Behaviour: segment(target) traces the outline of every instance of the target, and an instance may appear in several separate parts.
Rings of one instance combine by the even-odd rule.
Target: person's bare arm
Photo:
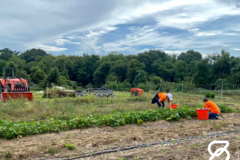
[[[202,109],[206,108],[206,104],[205,103]]]
[[[162,108],[163,103],[162,105],[162,103],[160,99],[159,98],[159,102]]]

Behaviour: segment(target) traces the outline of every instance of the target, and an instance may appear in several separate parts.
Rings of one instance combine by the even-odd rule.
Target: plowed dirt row
[[[13,159],[58,159],[62,157],[68,158],[82,155],[90,152],[103,151],[105,150],[121,148],[138,144],[158,142],[180,138],[203,135],[215,132],[232,131],[240,128],[240,114],[234,113],[229,114],[223,114],[222,119],[218,120],[200,121],[196,119],[190,120],[183,120],[176,122],[168,122],[163,120],[154,122],[149,122],[142,125],[130,125],[114,128],[108,127],[83,129],[57,133],[53,133],[30,136],[12,140],[0,140],[0,159],[5,157],[4,152],[11,152]],[[90,159],[114,159],[119,160],[120,158],[131,159],[136,159],[137,157],[147,159],[163,159],[167,158],[174,159],[177,157],[181,159],[181,155],[188,156],[188,159],[195,159],[194,154],[197,156],[202,153],[194,150],[182,150],[176,149],[177,145],[167,148],[168,151],[160,154],[161,150],[154,149],[155,147],[149,150],[149,148],[136,149],[136,151],[126,151],[118,153],[114,153],[107,155],[94,156]],[[67,143],[75,144],[78,147],[74,150],[69,150],[63,147]],[[202,152],[206,153],[209,157],[206,146],[208,143],[208,139],[206,142],[202,142]],[[181,146],[181,148],[186,148],[185,144]],[[235,138],[237,144],[238,139]],[[203,155],[202,159],[204,159]]]
[[[227,149],[229,151],[230,155],[230,159],[235,160],[239,160],[240,158],[240,138],[239,140],[240,135],[227,135],[229,136],[217,137],[213,137],[201,140],[201,139],[196,141],[188,142],[184,142],[180,144],[175,144],[163,146],[159,145],[148,148],[147,147],[134,150],[120,152],[114,153],[107,155],[103,155],[90,158],[85,158],[87,159],[106,160],[120,160],[118,159],[125,160],[160,160],[208,160],[211,156],[208,151],[208,145],[214,140],[229,141],[230,145]],[[218,145],[213,145],[211,148],[213,153],[219,148],[224,147],[223,143]],[[213,160],[225,160],[227,155],[224,152],[221,156],[213,158],[215,159]]]

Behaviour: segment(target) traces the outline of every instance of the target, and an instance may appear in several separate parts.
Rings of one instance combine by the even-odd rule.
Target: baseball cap
[[[170,100],[172,100],[172,95],[173,94],[169,93],[167,95]]]

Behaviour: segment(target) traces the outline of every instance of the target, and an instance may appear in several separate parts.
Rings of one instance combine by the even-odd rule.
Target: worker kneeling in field
[[[205,104],[203,108],[208,108],[209,110],[209,119],[219,119],[220,110],[216,104],[214,102],[210,101],[206,98],[204,98],[203,101]]]
[[[158,92],[153,99],[152,102],[153,103],[157,102],[159,108],[160,107],[164,107],[164,101],[167,100],[168,100],[168,105],[171,106],[172,96],[173,95],[171,93],[167,93],[169,94],[163,92]]]

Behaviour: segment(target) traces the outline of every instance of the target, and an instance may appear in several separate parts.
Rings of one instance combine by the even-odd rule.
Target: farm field
[[[157,105],[151,104],[152,97],[155,95],[155,92],[146,92],[143,96],[139,97],[131,97],[129,92],[120,92],[113,98],[99,98],[92,95],[86,97],[68,98],[70,97],[48,99],[46,98],[42,98],[44,94],[41,94],[34,92],[34,102],[18,101],[18,100],[0,104],[0,115],[1,119],[7,120],[18,121],[25,121],[32,120],[43,119],[47,117],[64,119],[73,116],[78,116],[80,113],[86,116],[96,114],[94,113],[103,114],[107,114],[113,111],[117,111],[121,112],[128,111],[134,111],[152,109],[157,109]],[[204,95],[196,94],[177,93],[173,93],[173,103],[179,103],[180,106],[195,106],[198,104],[203,105],[202,99],[204,98]],[[227,97],[223,99],[217,98],[213,100],[218,104],[234,104],[240,108],[240,101],[239,96],[224,96]]]
[[[209,154],[207,150],[208,144],[214,139],[231,140],[228,148],[232,156],[238,156],[239,148],[240,134],[228,135],[217,137],[208,137],[211,133],[231,132],[240,128],[240,113],[236,110],[235,113],[223,113],[220,120],[199,121],[196,116],[189,119],[181,119],[178,121],[170,121],[160,120],[153,122],[145,122],[140,125],[135,124],[129,125],[110,127],[104,125],[100,127],[94,127],[82,129],[76,129],[65,131],[26,136],[25,137],[19,136],[13,140],[0,139],[0,158],[4,159],[9,155],[14,159],[67,159],[87,155],[106,150],[117,150],[131,146],[135,146],[143,143],[148,144],[172,140],[171,145],[162,145],[162,144],[139,148],[134,148],[129,150],[89,157],[83,159],[114,159],[112,160],[129,159],[209,159]],[[11,120],[14,122],[35,120],[40,119],[44,119],[48,117],[62,119],[68,119],[72,116],[78,116],[80,113],[85,116],[88,116],[96,114],[103,115],[114,112],[145,111],[149,109],[156,110],[158,106],[150,103],[154,93],[146,93],[141,97],[132,97],[126,92],[119,92],[119,94],[113,98],[98,98],[91,95],[87,97],[67,98],[43,99],[42,94],[34,93],[35,102],[15,101],[0,104],[0,119],[7,120]],[[199,105],[199,108],[203,106],[202,100],[205,96],[190,94],[173,93],[173,103],[179,103],[181,108],[185,105],[190,108]],[[239,98],[236,96],[231,96],[222,100],[217,98],[212,100],[218,104],[229,106],[234,109],[240,108]],[[207,137],[203,138],[197,140],[180,142],[173,140],[175,139],[202,135]],[[64,144],[71,144],[67,147],[64,147]],[[72,144],[73,150],[69,150]],[[74,145],[77,147],[74,150]]]

